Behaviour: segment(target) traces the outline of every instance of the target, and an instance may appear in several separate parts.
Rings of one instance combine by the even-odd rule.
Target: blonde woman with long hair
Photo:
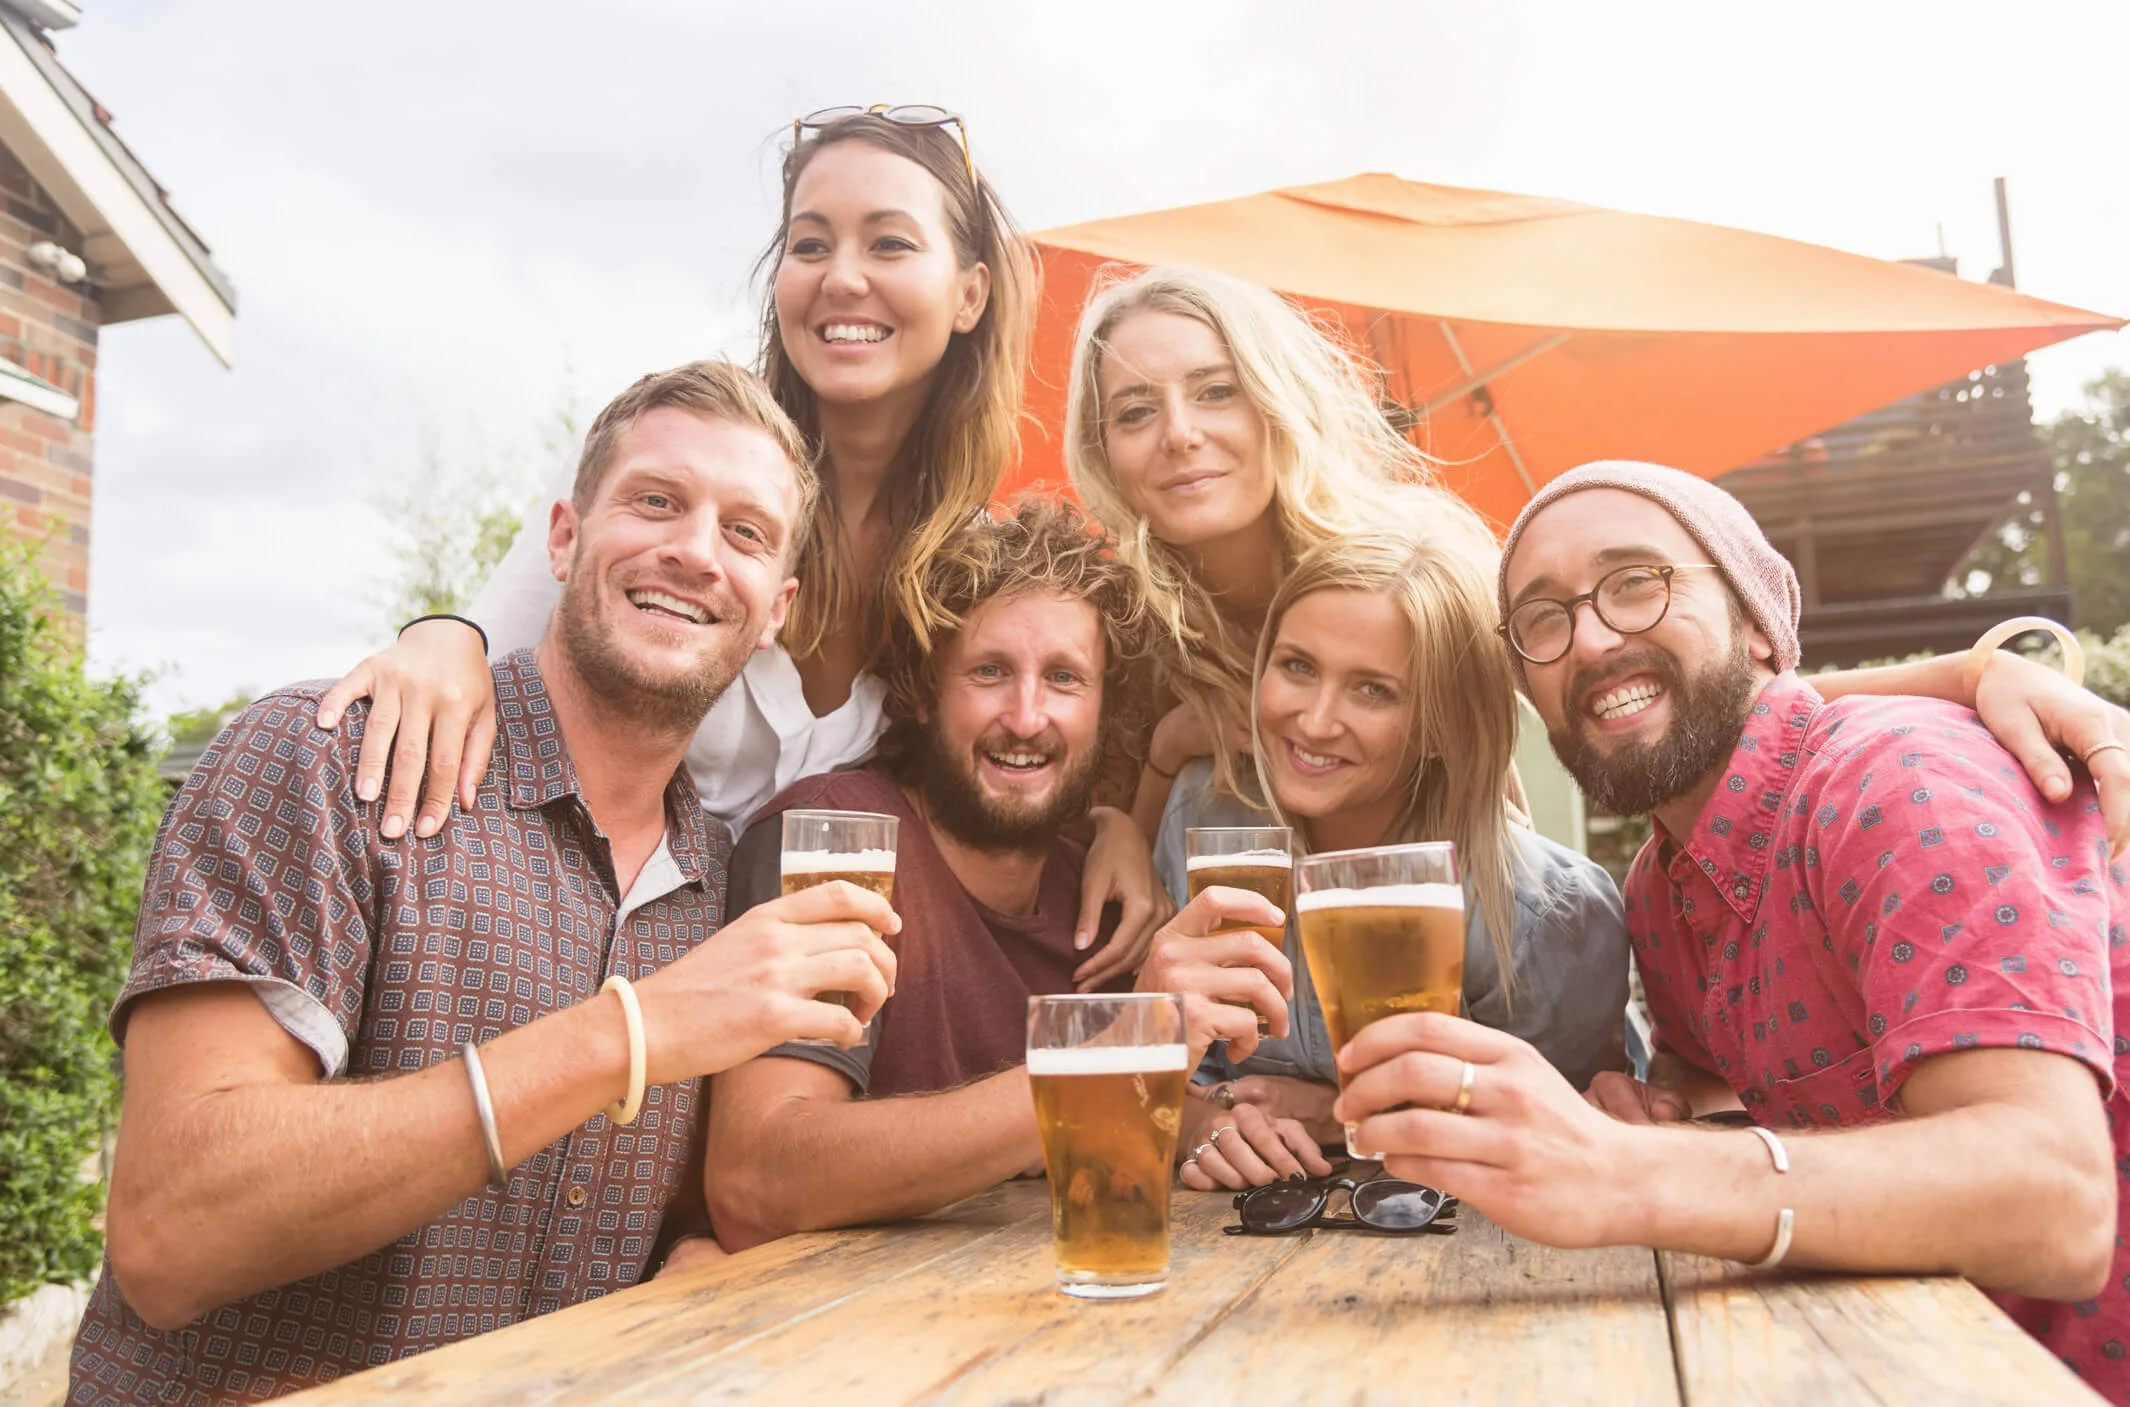
[[[940,623],[922,591],[925,563],[991,499],[1013,455],[1037,289],[1027,245],[973,159],[960,118],[933,108],[837,109],[798,119],[783,165],[779,225],[757,263],[763,284],[759,371],[816,453],[823,491],[795,570],[800,589],[777,645],[760,651],[701,726],[686,761],[705,808],[736,833],[767,799],[798,779],[868,757],[882,729],[883,686],[875,671],[894,617],[924,635]],[[322,727],[352,698],[376,695],[355,784],[366,799],[378,794],[392,760],[382,833],[430,835],[486,767],[494,734],[494,699],[482,647],[497,655],[537,641],[559,592],[544,556],[547,508],[542,504],[469,610],[486,637],[458,618],[416,621],[394,646],[355,668],[320,704]],[[1124,904],[1116,940],[1088,960],[1082,978],[1096,985],[1135,965],[1154,926],[1172,911],[1126,815],[1098,809],[1077,938],[1091,943],[1105,899]],[[646,603],[675,631],[690,627],[677,613]]]
[[[1185,884],[1185,829],[1194,826],[1288,824],[1310,852],[1443,839],[1455,843],[1468,895],[1463,1008],[1467,1017],[1526,1038],[1581,1089],[1598,1071],[1623,1069],[1628,944],[1619,897],[1609,876],[1591,861],[1532,832],[1512,816],[1505,791],[1517,730],[1516,682],[1497,637],[1492,550],[1401,529],[1333,539],[1301,557],[1271,598],[1254,666],[1250,731],[1261,796],[1237,797],[1217,785],[1206,762],[1195,763],[1175,789],[1162,819],[1155,857],[1173,886]],[[1210,1059],[1214,1100],[1235,1107],[1244,1137],[1208,1147],[1183,1169],[1187,1184],[1202,1188],[1249,1185],[1270,1168],[1255,1134],[1267,1120],[1295,1120],[1321,1141],[1337,1137],[1329,1110],[1336,1091],[1335,1053],[1291,922],[1286,945],[1294,976],[1287,1037],[1261,1039],[1246,1060]]]
[[[1373,373],[1277,294],[1245,281],[1207,270],[1165,266],[1100,287],[1083,310],[1069,385],[1065,453],[1073,486],[1094,515],[1117,537],[1119,552],[1139,573],[1166,643],[1156,684],[1172,706],[1155,729],[1133,814],[1151,830],[1176,771],[1193,757],[1210,755],[1220,785],[1233,793],[1242,785],[1250,656],[1271,595],[1295,559],[1325,541],[1392,523],[1425,523],[1446,539],[1480,551],[1492,540],[1481,520],[1435,483],[1428,459],[1391,427],[1377,403]]]

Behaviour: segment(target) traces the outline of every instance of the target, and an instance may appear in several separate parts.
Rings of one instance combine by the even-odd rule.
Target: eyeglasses
[[[1438,1190],[1395,1178],[1379,1176],[1371,1178],[1335,1177],[1318,1181],[1288,1181],[1251,1189],[1233,1198],[1240,1224],[1223,1228],[1228,1235],[1287,1235],[1317,1226],[1329,1229],[1362,1229],[1395,1234],[1452,1234],[1458,1200]],[[1347,1191],[1350,1214],[1338,1218],[1326,1215],[1334,1191]]]
[[[930,129],[953,125],[960,140],[972,191],[979,190],[964,121],[960,116],[937,106],[873,104],[869,106],[846,105],[825,108],[794,120],[794,141],[799,140],[807,129],[820,129],[853,117],[873,116],[898,126],[916,129]]]
[[[1520,603],[1496,629],[1525,661],[1539,666],[1556,662],[1570,650],[1574,638],[1576,609],[1587,602],[1600,621],[1619,635],[1635,635],[1652,629],[1666,616],[1671,599],[1673,574],[1681,570],[1715,567],[1704,562],[1666,565],[1635,564],[1620,567],[1602,576],[1590,591],[1568,599],[1537,598]]]

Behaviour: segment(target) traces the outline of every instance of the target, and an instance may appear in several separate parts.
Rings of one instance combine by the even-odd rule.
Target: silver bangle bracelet
[[[1794,1213],[1792,1208],[1782,1207],[1779,1211],[1777,1229],[1773,1246],[1769,1254],[1759,1260],[1747,1262],[1752,1268],[1772,1268],[1780,1265],[1791,1248],[1793,1231]],[[1747,1129],[1765,1143],[1771,1156],[1777,1176],[1786,1175],[1790,1166],[1785,1146],[1774,1132],[1756,1124]]]
[[[488,1187],[499,1193],[506,1190],[509,1174],[503,1159],[500,1137],[487,1082],[476,1044],[470,1040],[463,1046],[463,1055],[485,1149],[489,1170]]]

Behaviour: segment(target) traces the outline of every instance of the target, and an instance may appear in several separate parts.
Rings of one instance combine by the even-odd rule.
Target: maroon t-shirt
[[[1096,948],[1076,953],[1072,943],[1085,850],[1061,837],[1046,856],[1035,912],[1025,916],[1001,914],[979,903],[963,888],[903,791],[884,771],[870,767],[804,778],[768,802],[733,852],[728,913],[735,916],[781,892],[781,813],[788,809],[857,810],[893,815],[899,819],[894,904],[904,926],[891,943],[898,957],[897,991],[872,1023],[867,1044],[853,1050],[801,1045],[782,1045],[768,1053],[826,1064],[850,1080],[857,1095],[878,1097],[939,1092],[995,1073],[1025,1060],[1028,996],[1073,992],[1073,972]],[[1116,916],[1106,913],[1095,946],[1107,941]],[[1129,990],[1133,978],[1126,973],[1103,990]]]

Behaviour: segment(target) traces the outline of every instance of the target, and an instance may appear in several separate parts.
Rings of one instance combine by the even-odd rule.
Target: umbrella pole
[[[1466,379],[1465,383],[1454,391],[1431,399],[1424,410],[1437,408],[1468,393],[1480,398],[1484,413],[1500,444],[1515,470],[1527,494],[1534,494],[1536,486],[1528,468],[1513,443],[1487,389],[1487,383],[1493,378],[1567,341],[1569,334],[1560,333],[1545,339],[1488,371],[1484,376],[1475,375],[1471,363],[1453,329],[1447,321],[1438,321],[1438,327]]]

